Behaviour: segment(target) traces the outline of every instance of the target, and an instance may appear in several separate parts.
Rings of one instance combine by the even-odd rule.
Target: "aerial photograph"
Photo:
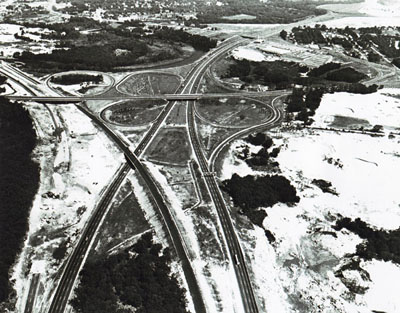
[[[0,0],[0,313],[400,313],[400,0]]]

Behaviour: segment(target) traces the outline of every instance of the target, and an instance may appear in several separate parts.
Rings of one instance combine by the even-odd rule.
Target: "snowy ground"
[[[256,50],[249,47],[238,47],[232,51],[232,57],[238,60],[242,60],[245,59],[250,61],[257,62],[266,61],[267,59],[265,55],[261,52]]]
[[[347,26],[352,27],[373,27],[378,26],[376,27],[385,26],[400,26],[400,17],[378,17],[362,16],[360,17],[346,17],[325,22],[324,23],[327,27],[338,28],[343,28]]]
[[[15,52],[29,51],[33,53],[47,53],[52,51],[55,47],[55,40],[44,40],[40,38],[41,37],[35,33],[48,33],[51,31],[48,29],[24,27],[19,25],[14,24],[0,23],[0,50],[5,57],[12,57]],[[17,39],[13,35],[17,33],[33,40],[33,42],[28,42],[23,40]],[[25,31],[22,35],[21,30]]]
[[[361,267],[371,275],[371,281],[366,280],[357,270],[344,270],[342,280],[334,275],[346,262],[345,253],[353,253],[362,239],[346,230],[335,232],[332,228],[339,213],[344,217],[359,218],[373,226],[386,229],[396,229],[400,227],[399,195],[400,176],[396,169],[400,168],[399,137],[373,137],[364,134],[342,133],[331,131],[299,130],[294,131],[283,130],[272,134],[275,145],[282,148],[277,158],[283,175],[289,179],[296,188],[301,199],[299,204],[290,207],[281,203],[266,209],[268,215],[264,221],[264,227],[272,232],[277,239],[273,245],[268,243],[261,228],[240,231],[243,246],[252,263],[251,269],[259,297],[266,310],[272,312],[369,312],[373,310],[391,313],[400,312],[400,298],[393,293],[399,288],[400,267],[390,262],[375,261],[361,262]],[[372,124],[378,123],[390,128],[398,125],[399,106],[394,99],[383,95],[385,89],[377,94],[364,96],[335,94],[326,96],[316,115],[317,123],[326,120],[339,113],[354,112],[354,116],[367,119]],[[241,175],[256,174],[244,161],[234,158],[233,153],[245,142],[236,140],[223,164],[221,179],[229,178],[234,172]],[[312,183],[312,179],[323,179],[330,182],[338,195],[323,192]],[[346,287],[351,284],[368,288],[365,294],[355,294]]]
[[[366,120],[371,126],[376,125],[382,125],[386,131],[397,131],[400,126],[400,100],[387,95],[392,94],[396,95],[395,89],[381,89],[376,93],[364,95],[356,94],[351,94],[344,92],[329,94],[325,94],[317,111],[315,116],[313,118],[315,121],[312,126],[321,127],[328,127],[334,122],[335,116],[348,117]]]
[[[46,305],[48,301],[47,297],[55,278],[55,274],[59,269],[60,263],[55,261],[51,253],[65,240],[69,241],[67,248],[67,256],[76,242],[83,227],[100,196],[103,189],[108,183],[123,160],[123,156],[103,133],[98,131],[86,117],[72,105],[65,105],[52,108],[57,124],[64,128],[59,140],[53,135],[54,127],[51,117],[43,106],[38,104],[28,104],[28,109],[33,117],[40,140],[35,152],[35,156],[41,166],[41,179],[39,191],[34,201],[30,216],[28,237],[18,263],[15,267],[13,277],[16,281],[16,287],[18,298],[17,309],[22,312],[29,285],[29,276],[24,275],[26,271],[31,274],[40,273],[40,291],[36,303],[37,310],[41,305]],[[29,270],[29,262],[33,263]]]
[[[364,0],[363,2],[347,4],[333,4],[323,5],[319,7],[337,12],[350,13],[360,13],[365,14],[370,16],[395,17],[400,17],[400,3],[396,0]]]

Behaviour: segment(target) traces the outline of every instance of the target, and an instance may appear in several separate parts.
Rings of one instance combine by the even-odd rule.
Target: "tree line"
[[[295,62],[288,62],[279,60],[275,61],[251,62],[253,61],[243,60],[234,60],[232,64],[230,64],[224,76],[225,78],[230,77],[238,77],[242,81],[249,84],[260,84],[268,86],[275,89],[284,89],[292,87],[293,84],[308,84],[308,78],[302,78],[300,74],[309,72],[309,67],[301,65]]]
[[[203,36],[199,35],[191,34],[181,29],[174,29],[169,27],[163,26],[165,27],[161,27],[155,28],[154,32],[154,36],[159,39],[165,40],[169,40],[175,42],[180,42],[185,43],[190,45],[197,50],[208,51],[212,48],[215,48],[217,44],[217,40]]]
[[[95,83],[97,84],[103,81],[103,76],[99,74],[100,75],[84,74],[64,74],[66,75],[54,76],[51,77],[50,81],[57,84],[68,85],[81,84],[79,83],[90,82]]]
[[[175,58],[183,53],[174,43],[178,42],[191,45],[196,49],[206,51],[216,46],[217,41],[204,36],[190,34],[182,30],[178,30],[166,27],[153,27],[153,34],[146,34],[140,25],[132,30],[127,28],[127,24],[123,24],[116,28],[111,27],[86,18],[71,18],[66,24],[53,24],[49,27],[55,32],[51,34],[42,35],[43,38],[58,40],[57,48],[49,53],[40,53],[36,54],[29,51],[18,52],[14,53],[14,58],[24,62],[33,69],[44,71],[77,70],[88,70],[109,71],[116,67],[128,66],[145,63],[162,61]],[[165,49],[154,48],[154,41],[165,43],[169,42]],[[87,34],[81,33],[80,29],[95,27],[98,31]]]
[[[28,219],[33,200],[39,185],[39,165],[31,159],[31,155],[36,143],[36,135],[33,128],[33,124],[28,112],[23,107],[21,103],[12,103],[6,99],[0,96],[0,147],[0,190],[0,274],[0,303],[7,299],[12,289],[9,280],[9,271],[21,249],[28,227]]]

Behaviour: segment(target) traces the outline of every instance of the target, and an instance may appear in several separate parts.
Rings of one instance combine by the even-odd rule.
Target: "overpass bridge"
[[[154,100],[177,101],[193,101],[208,98],[244,97],[246,97],[253,96],[251,97],[273,96],[281,94],[285,90],[279,90],[275,91],[253,92],[210,93],[206,94],[171,94],[149,95],[128,95],[106,96],[98,95],[100,96],[26,96],[10,95],[6,96],[9,100],[28,101],[58,103],[76,103],[86,101],[107,100],[111,101],[126,100]]]

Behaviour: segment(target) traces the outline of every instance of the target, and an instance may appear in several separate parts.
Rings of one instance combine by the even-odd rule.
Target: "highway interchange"
[[[149,146],[165,122],[177,101],[186,101],[186,113],[187,129],[191,146],[203,176],[209,193],[216,209],[224,235],[224,240],[229,252],[242,299],[244,313],[258,313],[261,309],[254,291],[244,255],[237,236],[228,210],[214,175],[216,159],[223,149],[233,140],[255,131],[268,129],[277,125],[282,120],[282,112],[278,103],[290,92],[282,91],[259,93],[250,92],[238,93],[204,94],[198,92],[199,84],[209,66],[237,46],[243,44],[247,40],[237,36],[225,41],[194,64],[181,86],[172,94],[147,96],[137,95],[105,96],[101,95],[76,97],[59,95],[47,85],[5,62],[1,63],[0,72],[25,89],[28,94],[7,96],[13,100],[58,103],[76,103],[76,107],[85,114],[105,132],[119,147],[125,155],[128,162],[121,166],[101,198],[82,232],[81,236],[63,267],[63,271],[58,284],[55,288],[50,303],[39,312],[34,312],[34,302],[38,280],[38,276],[33,277],[24,313],[61,313],[65,311],[78,275],[83,266],[96,235],[100,230],[101,224],[114,197],[122,183],[132,168],[141,176],[152,196],[154,205],[162,219],[173,247],[181,263],[184,273],[194,304],[196,312],[208,312],[196,279],[196,275],[179,229],[158,185],[142,162],[141,157]],[[203,98],[236,97],[240,94],[245,97],[275,96],[274,100],[268,106],[271,113],[269,117],[260,124],[245,128],[238,129],[235,133],[224,139],[211,151],[210,157],[206,158],[197,134],[195,117],[197,113],[195,109],[195,101]],[[84,102],[91,100],[106,100],[115,102],[121,100],[144,100],[147,99],[163,99],[169,101],[135,149],[123,138],[118,134],[100,117],[90,111]],[[397,68],[394,73],[385,74],[380,71],[370,82],[379,82],[397,74]],[[278,33],[281,29],[272,29],[270,35]]]
[[[138,172],[151,193],[154,205],[162,219],[176,253],[181,263],[184,273],[194,304],[196,312],[208,312],[201,293],[191,261],[180,232],[158,185],[142,162],[141,157],[157,134],[169,115],[177,101],[186,101],[186,118],[190,144],[203,176],[209,193],[216,209],[224,235],[224,240],[230,255],[230,259],[234,269],[242,299],[244,312],[249,313],[255,313],[260,312],[260,307],[253,288],[246,262],[227,207],[221,193],[215,175],[215,161],[223,149],[233,140],[255,131],[268,129],[277,125],[282,118],[282,113],[277,103],[290,92],[282,91],[259,93],[249,92],[241,93],[243,97],[276,96],[269,106],[271,114],[268,119],[257,125],[240,129],[220,142],[211,152],[210,157],[206,158],[197,134],[195,117],[197,113],[195,109],[195,101],[204,98],[237,97],[238,93],[203,94],[198,92],[199,84],[209,66],[237,46],[243,44],[247,40],[237,36],[225,41],[198,61],[192,68],[181,85],[174,94],[155,95],[85,96],[80,97],[59,95],[46,84],[3,61],[1,63],[0,72],[25,90],[27,94],[7,96],[10,100],[31,101],[46,103],[76,103],[77,108],[103,129],[118,146],[125,155],[127,162],[119,168],[112,181],[101,197],[72,252],[63,267],[63,271],[58,284],[55,288],[50,303],[39,312],[34,312],[35,295],[39,279],[38,275],[33,277],[24,313],[64,313],[79,273],[83,266],[95,238],[100,229],[101,224],[114,197],[122,183],[132,168]],[[138,145],[133,149],[126,139],[122,138],[100,117],[92,113],[83,102],[91,100],[106,100],[115,102],[119,100],[146,100],[149,99],[161,99],[169,101]],[[376,68],[378,74],[368,82],[377,83],[397,74],[397,69],[392,73],[384,73]],[[271,35],[281,31],[273,29]]]
[[[236,97],[238,93],[204,94],[198,92],[199,82],[210,65],[235,47],[245,42],[244,38],[234,37],[220,45],[197,62],[185,78],[183,83],[174,94],[147,96],[136,95],[106,96],[102,95],[77,97],[59,95],[46,84],[3,61],[0,66],[0,72],[25,90],[27,94],[7,96],[10,100],[31,101],[60,104],[65,103],[76,103],[77,108],[103,129],[118,146],[125,155],[128,162],[122,165],[114,176],[112,181],[102,195],[71,254],[65,262],[60,280],[52,293],[51,301],[38,312],[34,312],[35,297],[39,279],[39,275],[33,275],[24,313],[61,313],[65,311],[78,275],[84,264],[95,237],[101,229],[101,224],[110,205],[124,180],[132,168],[141,176],[153,198],[153,203],[162,218],[172,244],[181,263],[191,296],[192,296],[196,312],[208,312],[202,297],[182,236],[157,184],[140,159],[165,122],[177,101],[187,101],[186,118],[190,144],[203,175],[208,190],[218,214],[223,231],[225,241],[236,276],[243,303],[244,313],[255,313],[261,311],[252,284],[244,255],[230,217],[229,211],[222,196],[215,175],[215,162],[221,152],[231,141],[252,132],[263,130],[276,126],[283,119],[279,103],[288,92],[284,91],[261,93],[241,93],[246,97],[256,97],[268,95],[277,96],[269,106],[271,116],[258,125],[239,129],[233,134],[222,140],[213,150],[207,159],[205,155],[197,134],[195,117],[197,113],[195,109],[195,101],[203,98]],[[163,99],[169,101],[138,145],[133,148],[125,139],[120,137],[103,119],[89,110],[82,102],[92,100],[105,100],[115,102],[121,100],[145,100],[148,99]],[[288,31],[293,27],[333,19],[334,13],[283,27],[280,26],[266,31],[263,36],[278,34],[284,27]],[[376,66],[377,75],[368,81],[369,84],[386,82],[398,76],[398,69],[394,68],[392,72],[385,72]]]
[[[83,105],[77,105],[78,109],[88,116],[108,134],[124,153],[130,165],[136,169],[144,180],[152,195],[155,205],[163,219],[176,252],[180,259],[193,300],[195,306],[196,312],[206,312],[205,306],[201,297],[201,292],[197,284],[196,279],[180,234],[172,216],[156,184],[142,163],[139,158],[145,149],[154,137],[174,106],[175,102],[169,101],[149,130],[133,152],[131,150],[128,144],[121,138],[102,120],[92,113]],[[83,233],[80,243],[82,242],[82,249],[75,248],[73,253],[67,264],[67,268],[64,272],[62,278],[67,277],[71,277],[68,279],[62,279],[59,284],[50,306],[48,313],[59,313],[64,312],[68,300],[74,283],[85,258],[89,250],[90,243],[94,240],[95,231]],[[208,64],[240,42],[235,41],[231,42],[227,41],[226,43],[213,52],[208,59],[193,68],[189,73],[182,88],[177,89],[177,93],[184,93],[192,81],[196,81],[200,75],[204,72]],[[90,229],[97,230],[100,225],[101,218],[94,218],[95,213],[89,221],[85,230]],[[125,177],[127,172],[121,170],[112,183],[119,187]],[[103,198],[112,197],[115,192],[107,192]],[[99,216],[105,215],[105,207],[101,212]],[[122,167],[125,170],[127,166]],[[98,212],[99,208],[95,210]]]
[[[141,141],[133,151],[130,145],[122,138],[100,118],[89,110],[82,101],[93,100],[148,99],[153,97],[123,96],[104,99],[100,96],[83,98],[61,96],[56,94],[42,82],[3,62],[0,71],[14,81],[18,82],[30,95],[8,96],[12,100],[27,100],[41,102],[67,103],[76,102],[77,108],[99,125],[119,147],[125,155],[128,162],[120,167],[113,180],[105,191],[82,232],[81,236],[67,260],[62,273],[61,278],[53,293],[49,306],[41,309],[47,313],[64,313],[79,272],[83,266],[92,244],[111,202],[130,169],[134,168],[144,180],[152,195],[155,206],[162,217],[172,243],[182,265],[184,272],[194,304],[196,312],[207,312],[188,254],[182,236],[157,184],[142,163],[140,158],[165,121],[177,101],[187,100],[187,114],[188,130],[190,137],[190,141],[209,191],[220,218],[225,239],[236,274],[244,308],[244,312],[249,313],[259,312],[258,302],[254,293],[243,253],[227,209],[215,178],[211,171],[198,140],[194,123],[193,101],[205,96],[197,92],[200,81],[209,66],[236,46],[243,44],[246,40],[240,37],[234,37],[225,41],[195,64],[175,94],[169,95],[160,95],[162,99],[170,100],[159,115]],[[272,114],[271,120],[266,121],[258,127],[266,127],[280,118],[280,111],[270,106]],[[29,295],[25,313],[33,312],[34,295]],[[210,94],[205,97],[231,97],[239,94]],[[257,95],[254,93],[246,93],[246,96]]]

